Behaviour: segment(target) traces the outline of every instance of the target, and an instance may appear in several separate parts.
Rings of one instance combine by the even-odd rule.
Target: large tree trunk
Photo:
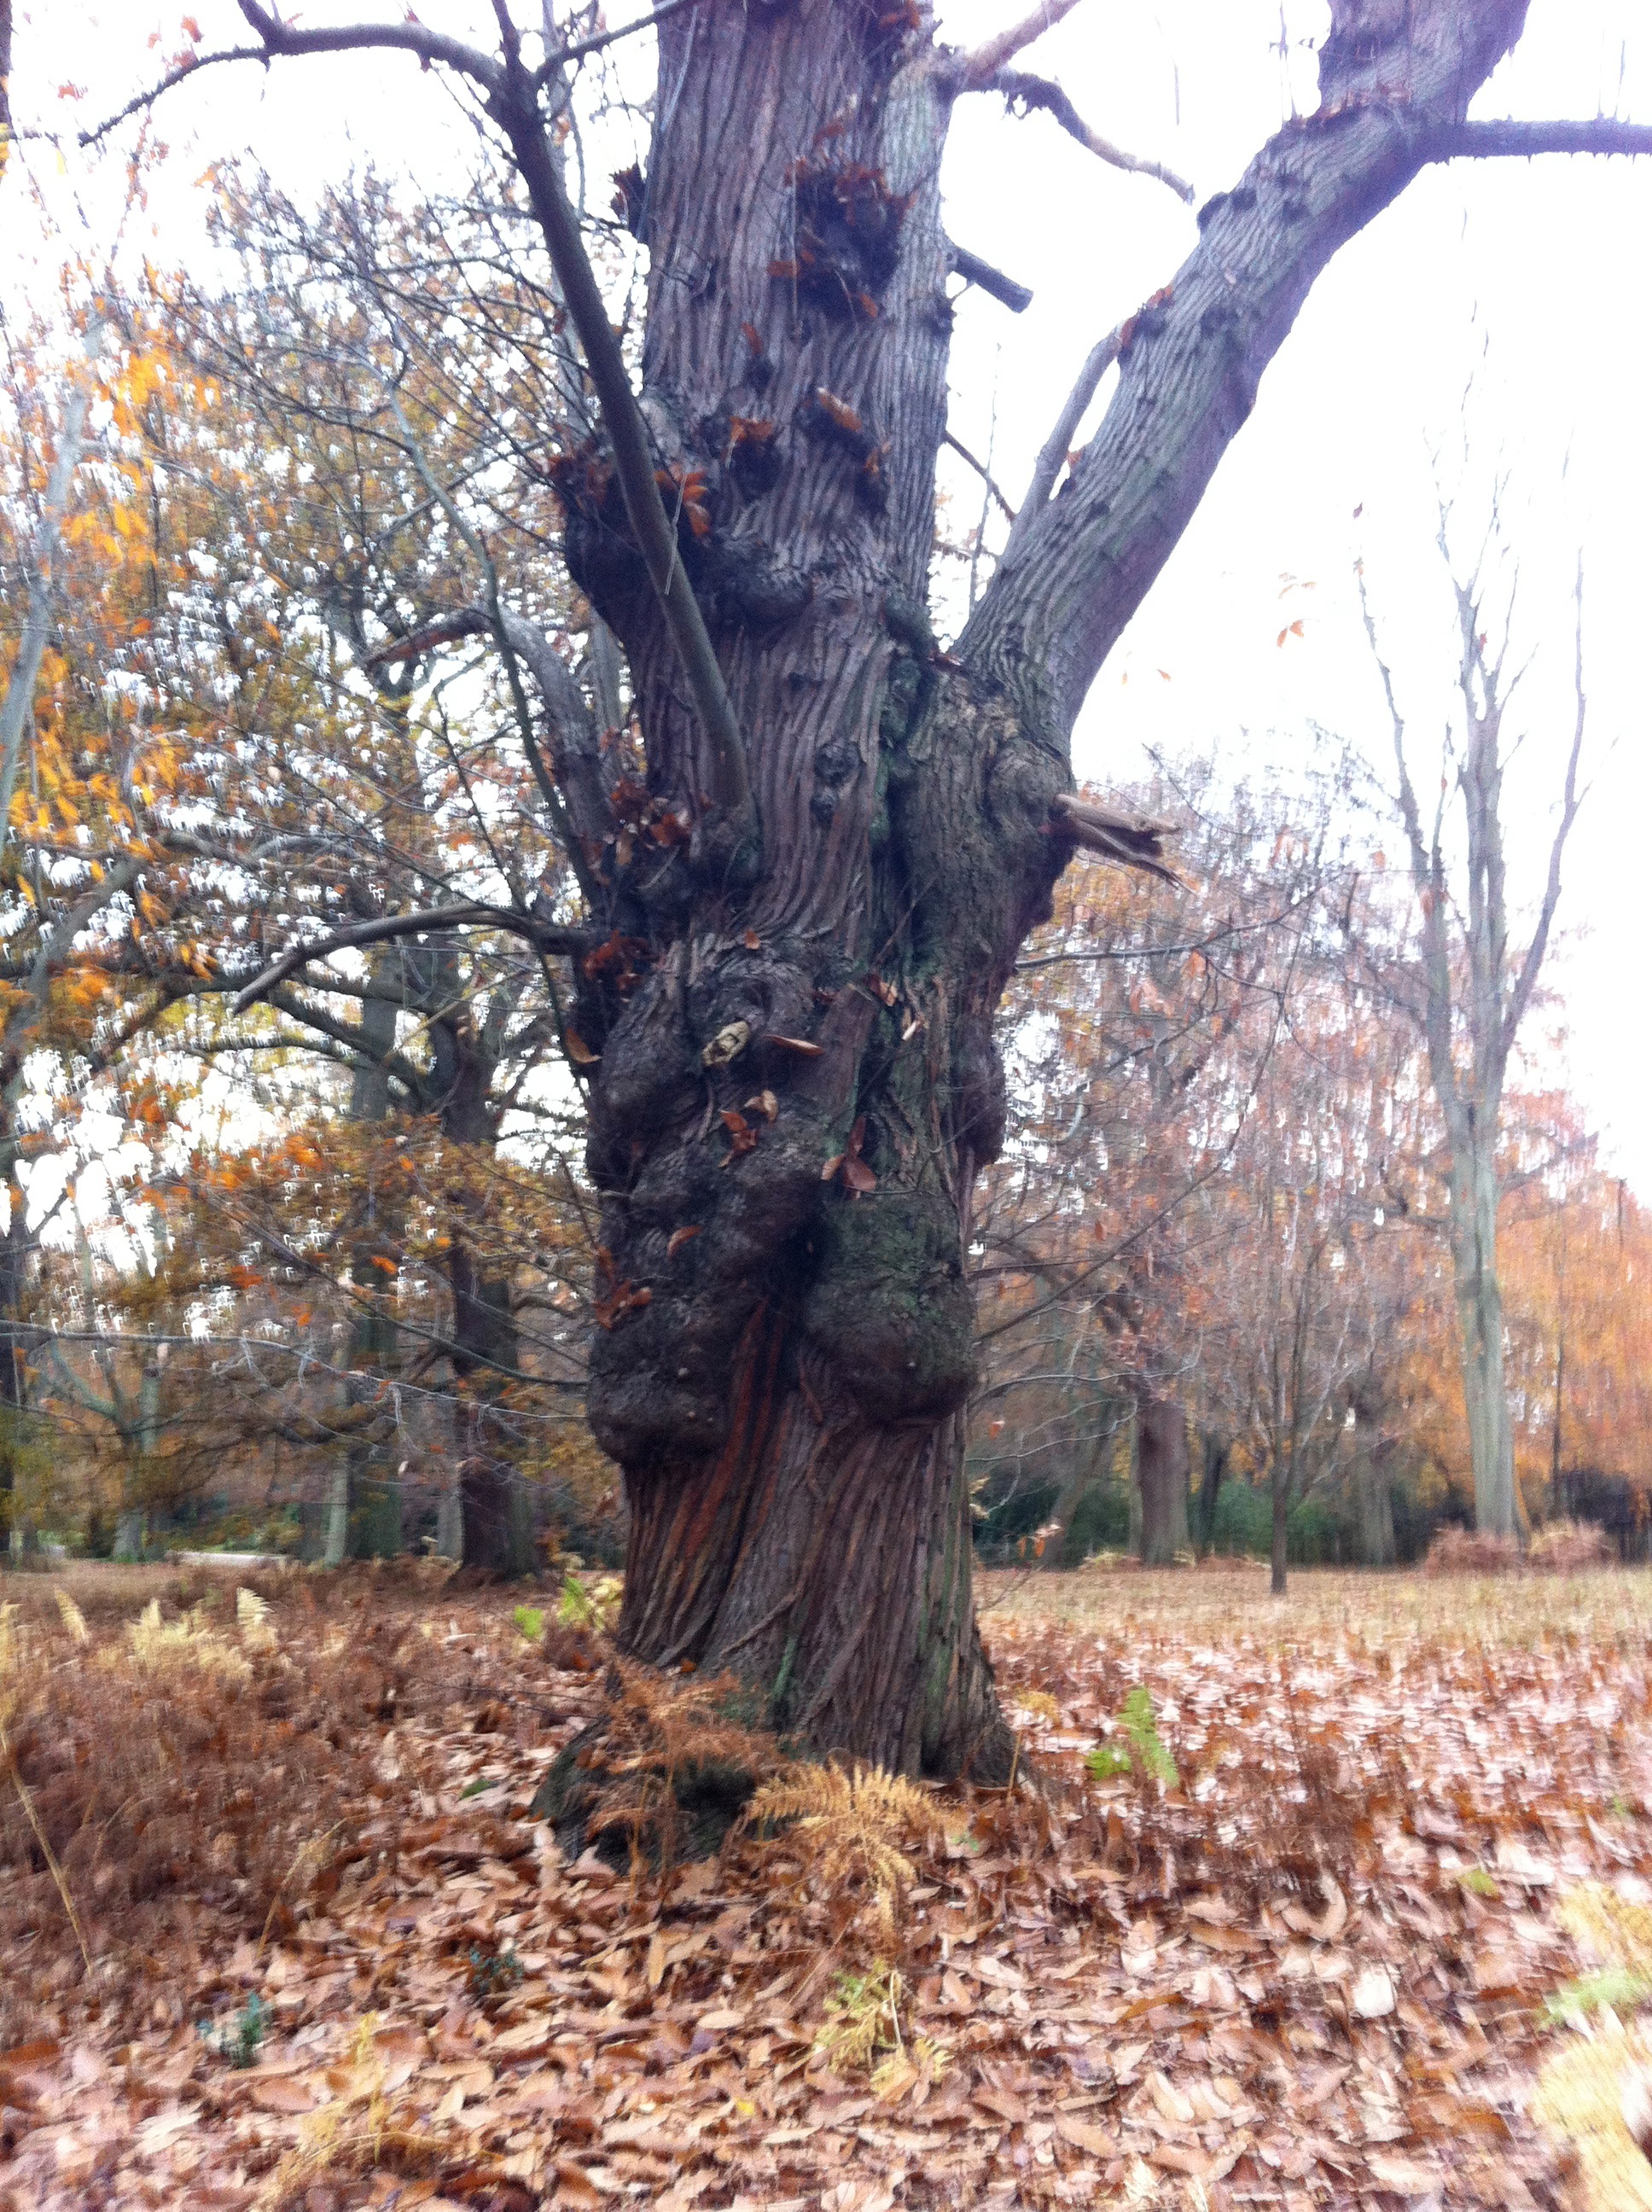
[[[688,9],[663,21],[648,174],[622,179],[617,204],[649,252],[642,404],[659,482],[746,746],[761,842],[715,801],[734,789],[715,713],[702,724],[603,437],[556,460],[572,574],[626,648],[647,763],[647,795],[623,792],[606,834],[588,802],[595,748],[560,763],[601,924],[639,958],[584,964],[573,1026],[594,1052],[589,1161],[603,1199],[601,1300],[588,1402],[597,1437],[623,1466],[633,1525],[619,1641],[640,1659],[737,1668],[804,1737],[902,1768],[1001,1777],[1011,1753],[973,1618],[962,1412],[973,1377],[972,1314],[962,1266],[974,1176],[1001,1143],[1005,1096],[992,1019],[1017,953],[1081,834],[1064,808],[1071,726],[1095,672],[1176,540],[1319,270],[1418,170],[1521,24],[1519,0],[1422,4],[1404,20],[1346,0],[1322,57],[1323,113],[1290,125],[1201,217],[1201,240],[1173,283],[1121,335],[1119,392],[1060,495],[1030,518],[951,658],[936,653],[926,609],[951,319],[937,174],[958,70],[908,14],[866,0],[753,0],[750,7]],[[553,164],[519,77],[493,101],[554,238]]]
[[[645,404],[665,471],[696,497],[679,538],[752,750],[762,868],[752,884],[713,811],[699,809],[691,843],[653,843],[645,865],[610,868],[615,927],[658,945],[653,967],[627,998],[587,978],[576,1023],[604,1054],[592,1103],[591,1164],[604,1195],[605,1321],[592,1363],[592,1425],[625,1468],[632,1528],[620,1641],[640,1658],[738,1668],[788,1728],[890,1765],[1002,1777],[1011,1753],[974,1623],[962,1408],[973,1379],[973,1328],[962,1249],[975,1162],[997,1146],[1003,1117],[990,1015],[1021,935],[1044,904],[1060,860],[1045,833],[1059,755],[1033,811],[1007,804],[996,852],[985,854],[978,787],[914,812],[914,782],[997,704],[964,683],[941,690],[925,608],[951,316],[937,185],[945,109],[929,66],[899,67],[898,35],[857,5],[693,12],[661,26],[665,111],[694,127],[659,127],[638,216],[651,256]],[[658,605],[597,461],[577,479],[565,470],[570,566],[628,648],[653,791],[665,800],[717,787]],[[972,926],[962,917],[965,853],[982,869]],[[832,72],[817,66],[823,35],[837,48]]]

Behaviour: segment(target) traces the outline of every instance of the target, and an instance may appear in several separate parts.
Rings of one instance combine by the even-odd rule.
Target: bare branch
[[[959,455],[981,479],[1008,520],[1013,525],[1016,518],[1015,511],[987,467],[949,430],[944,434],[944,442]]]
[[[458,902],[440,907],[378,918],[343,928],[325,937],[292,947],[236,994],[230,1006],[231,1014],[241,1014],[303,967],[338,951],[416,934],[478,927],[505,930],[549,951],[574,952],[583,949],[590,943],[588,932],[546,923],[533,915],[481,902]]]
[[[1001,272],[977,255],[949,241],[949,250],[954,270],[969,283],[988,293],[1012,313],[1022,313],[1033,300],[1032,291]]]
[[[956,648],[972,670],[1033,666],[1046,672],[1057,719],[1071,721],[1095,675],[1176,543],[1223,454],[1250,413],[1260,383],[1321,272],[1346,240],[1376,218],[1429,162],[1475,151],[1646,150],[1640,127],[1605,121],[1563,127],[1462,125],[1463,104],[1513,43],[1519,21],[1501,0],[1430,0],[1429,21],[1450,31],[1416,36],[1416,10],[1380,9],[1363,3],[1347,10],[1347,30],[1321,49],[1321,107],[1282,126],[1234,185],[1200,208],[1200,238],[1181,268],[1121,339],[1119,387],[1059,503],[1023,501],[1020,524]]]
[[[1530,157],[1553,153],[1635,156],[1652,154],[1652,126],[1603,117],[1586,119],[1462,121],[1435,131],[1430,139],[1430,160],[1445,161],[1460,158]]]
[[[958,58],[958,88],[966,91],[981,90],[1007,62],[1066,17],[1078,3],[1078,0],[1041,0],[1027,16]]]
[[[489,615],[480,608],[465,608],[436,618],[416,632],[393,638],[361,659],[362,670],[371,674],[396,663],[405,663],[421,658],[442,645],[485,634],[490,626]]]
[[[1151,160],[1133,155],[1102,137],[1084,121],[1064,89],[1054,81],[1024,72],[1001,69],[983,82],[969,84],[965,89],[999,92],[1009,106],[1024,114],[1040,109],[1051,116],[1076,142],[1101,161],[1127,173],[1147,175],[1169,186],[1184,203],[1191,205],[1196,195],[1193,185],[1167,167]]]
[[[78,133],[77,143],[82,148],[93,147],[133,115],[147,110],[169,92],[204,69],[225,63],[268,58],[264,46],[237,46],[202,54],[191,52],[157,82],[132,97],[124,106],[92,129]]]
[[[1052,803],[1052,834],[1098,854],[1119,865],[1144,872],[1181,888],[1182,881],[1163,861],[1163,839],[1176,833],[1174,824],[1105,807],[1071,793],[1062,793]]]
[[[606,30],[572,43],[549,55],[534,75],[536,86],[546,82],[567,64],[605,49],[620,40],[652,28],[688,7],[698,4],[698,0],[662,0],[662,4],[647,15],[636,18],[616,28]]]
[[[1119,358],[1126,325],[1121,325],[1092,349],[1046,443],[1039,453],[1031,480],[1005,549],[1006,556],[1048,501],[1079,425],[1108,368]]]
[[[503,76],[497,62],[481,51],[413,21],[397,24],[366,24],[301,30],[285,24],[273,8],[261,5],[258,0],[236,0],[241,14],[263,42],[260,58],[376,50],[402,51],[418,58],[425,65],[441,64],[468,76],[490,94],[501,88]]]
[[[659,599],[711,752],[713,796],[734,818],[749,824],[754,808],[744,743],[695,597],[680,557],[675,528],[662,502],[645,422],[551,150],[541,115],[526,80],[516,76],[489,107],[509,139],[582,347],[610,439],[626,512]]]
[[[1582,626],[1583,586],[1582,563],[1580,556],[1575,586],[1575,728],[1564,780],[1561,817],[1552,844],[1546,886],[1536,928],[1515,980],[1503,1019],[1501,1043],[1504,1059],[1511,1053],[1520,1023],[1527,1010],[1546,954],[1561,889],[1561,867],[1564,847],[1581,805],[1577,780],[1586,722],[1586,697],[1583,682]]]
[[[1424,1024],[1433,1081],[1453,1136],[1462,1121],[1462,1101],[1451,1048],[1453,999],[1439,818],[1437,812],[1431,846],[1424,841],[1419,806],[1406,757],[1405,723],[1397,704],[1390,668],[1382,655],[1361,566],[1356,565],[1356,580],[1363,619],[1392,724],[1401,816],[1408,842],[1412,878],[1421,912],[1424,994]]]

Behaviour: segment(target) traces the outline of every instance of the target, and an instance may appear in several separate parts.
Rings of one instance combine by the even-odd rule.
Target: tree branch
[[[1005,548],[1005,556],[1048,501],[1080,423],[1108,368],[1119,358],[1125,325],[1119,325],[1092,349],[1050,434],[1037,458],[1033,476]]]
[[[54,591],[54,564],[75,476],[82,455],[90,398],[90,372],[100,349],[104,325],[94,319],[84,342],[88,376],[75,386],[66,407],[56,454],[45,490],[36,543],[24,554],[22,566],[27,609],[16,659],[0,705],[0,854],[3,854],[9,832],[10,808],[23,733],[33,712],[34,687],[49,635]],[[0,137],[0,159],[3,159],[3,139]]]
[[[662,0],[662,3],[649,13],[615,28],[599,32],[547,55],[533,77],[537,89],[566,64],[605,49],[620,40],[653,27],[687,7],[698,4],[698,0]]]
[[[582,346],[609,433],[627,514],[665,617],[710,750],[712,797],[743,830],[756,827],[745,745],[695,594],[679,556],[675,529],[661,500],[646,425],[553,157],[537,96],[544,72],[529,73],[508,37],[504,63],[416,22],[298,30],[257,0],[237,0],[241,14],[263,42],[256,58],[375,50],[406,52],[428,65],[440,64],[471,79],[486,93],[488,111],[509,141]],[[1061,0],[1048,0],[1048,7],[1066,11]]]
[[[301,30],[284,24],[274,9],[259,4],[259,0],[236,0],[242,15],[262,40],[261,58],[377,50],[401,51],[413,55],[427,66],[440,64],[471,78],[491,95],[502,86],[502,72],[494,58],[452,37],[432,31],[416,21],[385,25],[368,24]]]
[[[1015,510],[984,464],[948,429],[944,434],[944,442],[962,458],[978,476],[1008,520],[1013,526],[1016,517]]]
[[[131,117],[149,109],[172,90],[204,69],[227,63],[267,58],[267,49],[261,46],[226,48],[203,54],[192,52],[158,82],[134,96],[122,107],[92,129],[79,132],[76,143],[85,149],[94,146]]]
[[[977,255],[949,241],[949,252],[954,271],[999,301],[1013,313],[1022,313],[1033,300],[1033,292],[1000,271]]]
[[[1193,185],[1163,164],[1131,154],[1102,137],[1084,121],[1063,88],[1052,80],[1025,72],[1001,69],[983,82],[967,84],[965,90],[995,91],[1004,95],[1007,106],[1025,114],[1037,109],[1047,112],[1074,140],[1098,159],[1125,172],[1149,176],[1168,185],[1185,204],[1191,204],[1196,196]]]
[[[1652,154],[1652,126],[1599,117],[1587,119],[1461,121],[1440,129],[1433,134],[1429,158],[1434,161],[1465,158],[1531,157],[1552,153],[1636,156]]]
[[[711,753],[713,798],[740,823],[752,825],[754,811],[746,749],[706,626],[679,553],[675,527],[662,502],[646,424],[556,164],[539,111],[527,79],[516,77],[489,105],[509,140],[582,347],[609,434],[627,514],[659,600]]]
[[[990,38],[971,52],[958,57],[957,82],[960,91],[981,90],[1008,61],[1065,18],[1078,3],[1078,0],[1041,0],[1025,18]]]
[[[1393,202],[1426,163],[1472,144],[1460,123],[1465,106],[1516,38],[1521,15],[1505,0],[1413,0],[1402,10],[1370,0],[1339,0],[1320,59],[1320,107],[1286,122],[1254,158],[1236,185],[1200,208],[1200,239],[1174,277],[1121,331],[1118,384],[1102,422],[1057,501],[1030,507],[956,649],[977,679],[1017,686],[1028,668],[1040,670],[1045,709],[1056,726],[1068,729],[1097,670],[1176,544],[1224,453],[1251,410],[1262,375],[1289,332],[1316,278],[1339,248]]]
[[[291,947],[235,995],[228,1011],[240,1015],[301,969],[337,951],[428,933],[477,927],[496,928],[523,937],[544,950],[577,954],[591,942],[589,932],[543,922],[531,915],[483,902],[455,902],[448,905],[374,919],[345,927],[324,938]]]
[[[1081,848],[1096,852],[1118,865],[1142,871],[1181,888],[1182,880],[1164,863],[1163,839],[1175,833],[1175,825],[1102,806],[1072,793],[1062,793],[1052,804],[1052,833]]]
[[[1546,953],[1561,889],[1560,875],[1564,847],[1580,807],[1577,779],[1585,728],[1586,701],[1583,682],[1582,628],[1583,579],[1580,556],[1575,587],[1575,727],[1564,780],[1561,817],[1552,844],[1546,886],[1536,930],[1521,963],[1503,1018],[1501,1043],[1505,1061],[1512,1052],[1518,1029],[1530,1003]]]

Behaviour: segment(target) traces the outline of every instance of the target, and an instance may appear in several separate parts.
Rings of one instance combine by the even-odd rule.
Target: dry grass
[[[538,1724],[531,1698],[507,1709],[498,1693],[519,1680],[527,1649],[505,1615],[448,1620],[440,1576],[361,1571],[325,1577],[285,1573],[245,1578],[199,1571],[86,1566],[59,1575],[7,1577],[0,1595],[9,1607],[7,1745],[0,1812],[0,2045],[64,2001],[102,2008],[108,2027],[192,1982],[239,1937],[265,1943],[289,1931],[298,1909],[319,1910],[342,1882],[392,1863],[416,1779],[393,1746],[411,1723],[482,1732]],[[70,1897],[98,1968],[88,1984],[64,1906]]]
[[[1652,1638],[1652,1568],[1619,1569],[1573,1575],[1426,1577],[1412,1572],[1366,1573],[1327,1570],[1292,1571],[1285,1599],[1270,1597],[1266,1567],[1224,1566],[1155,1571],[993,1572],[978,1577],[978,1597],[989,1624],[1045,1620],[1113,1637],[1126,1632],[1140,1641],[1243,1646],[1266,1650],[1357,1644],[1372,1653],[1405,1644],[1520,1650],[1573,1640],[1613,1648]]]

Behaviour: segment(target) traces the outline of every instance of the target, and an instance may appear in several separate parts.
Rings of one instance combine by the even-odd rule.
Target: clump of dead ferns
[[[743,1819],[744,1830],[769,1842],[769,1855],[791,1861],[795,1893],[847,1906],[848,1923],[858,1923],[875,1948],[887,1952],[896,1945],[908,1889],[916,1876],[913,1851],[945,1835],[945,1820],[933,1796],[904,1778],[858,1765],[851,1770],[829,1763],[790,1765],[756,1789]]]
[[[297,1916],[322,1904],[367,1850],[355,1836],[365,1808],[379,1816],[385,1853],[394,1850],[403,1802],[391,1798],[375,1769],[386,1723],[472,1691],[469,1659],[449,1654],[421,1618],[389,1609],[375,1588],[371,1613],[349,1613],[357,1593],[344,1580],[319,1595],[296,1576],[260,1589],[171,1583],[133,1612],[130,1582],[120,1583],[120,1610],[99,1603],[93,1621],[61,1587],[0,1610],[0,1951],[9,1965],[0,1982],[0,2044],[70,1999],[99,2005],[110,2022],[160,1998],[148,1960],[175,1956],[187,1977],[197,1928],[265,1942],[288,1933]],[[88,1608],[104,1594],[88,1583]]]

